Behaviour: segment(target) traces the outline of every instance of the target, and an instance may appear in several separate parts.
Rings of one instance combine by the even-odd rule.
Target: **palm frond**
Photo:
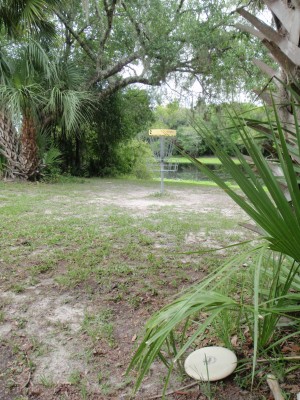
[[[245,307],[233,298],[219,293],[218,289],[228,282],[231,277],[235,275],[240,267],[250,255],[254,257],[263,248],[263,244],[258,247],[234,257],[204,279],[200,282],[190,288],[178,298],[154,314],[145,326],[145,334],[140,345],[132,359],[127,372],[134,368],[138,369],[139,374],[135,384],[136,391],[139,387],[143,379],[148,372],[152,363],[159,354],[163,346],[174,331],[187,321],[190,320],[194,327],[193,333],[185,338],[181,337],[181,342],[172,361],[175,364],[196,339],[200,337],[216,318],[225,310],[229,310],[238,312]],[[209,315],[203,322],[194,321],[195,317],[199,316],[202,312]]]
[[[4,27],[7,34],[13,37],[18,36],[25,31],[30,31],[34,34],[41,35],[53,36],[55,32],[54,24],[48,19],[48,15],[54,7],[59,4],[59,0],[11,0],[13,1],[3,0],[0,6],[0,26]]]
[[[54,112],[58,115],[62,123],[65,127],[68,132],[73,132],[80,127],[80,125],[88,121],[92,115],[93,105],[93,98],[89,92],[72,90],[62,90],[58,87],[54,87],[51,91],[48,103],[46,107],[46,111]]]
[[[62,158],[62,154],[60,150],[56,147],[52,146],[43,154],[42,159],[42,167],[45,168],[53,168],[51,167],[56,166],[61,162]]]
[[[257,231],[263,239],[261,245],[236,257],[195,286],[153,315],[146,325],[146,331],[141,343],[132,359],[129,369],[137,367],[139,374],[135,384],[137,390],[155,358],[160,358],[163,347],[174,333],[189,321],[194,325],[189,337],[182,339],[171,364],[164,358],[164,362],[170,369],[192,344],[224,310],[235,312],[251,325],[254,348],[252,382],[254,378],[257,355],[264,347],[270,349],[272,340],[281,316],[288,316],[299,322],[300,300],[300,280],[299,276],[300,254],[300,210],[299,167],[290,155],[291,146],[294,154],[300,154],[300,127],[295,112],[294,126],[290,134],[280,120],[274,103],[273,111],[266,110],[267,122],[252,124],[274,142],[274,151],[277,156],[275,168],[263,155],[261,149],[249,131],[249,122],[235,114],[231,116],[233,127],[238,132],[249,156],[244,156],[230,137],[224,137],[226,143],[239,162],[238,166],[215,138],[214,132],[210,131],[203,123],[194,122],[195,129],[203,137],[237,185],[238,189],[232,187],[201,162],[178,149],[234,200],[258,226]],[[238,265],[251,256],[251,268],[253,279],[252,298],[238,300],[234,297],[223,295],[220,290],[238,270]],[[200,321],[192,320],[196,316],[200,316]],[[294,100],[292,107],[297,107]],[[204,312],[205,318],[201,318]]]
[[[212,171],[192,157],[188,156],[192,162],[222,188],[265,232],[265,237],[269,242],[271,249],[289,255],[296,260],[300,260],[300,249],[297,243],[300,236],[300,216],[299,212],[300,196],[299,190],[295,190],[298,177],[293,165],[289,161],[291,157],[287,157],[288,150],[284,146],[284,136],[278,119],[278,129],[280,137],[274,132],[273,136],[274,142],[278,145],[277,150],[281,152],[280,163],[287,186],[291,201],[287,199],[281,188],[280,180],[274,174],[268,162],[263,156],[259,147],[243,125],[237,126],[244,144],[256,168],[256,174],[251,168],[248,162],[232,142],[231,145],[241,166],[237,166],[230,157],[216,141],[213,134],[204,126],[196,123],[195,128],[207,141],[217,157],[221,160],[223,166],[237,184],[243,193],[243,197],[222,180]]]
[[[28,69],[28,73],[31,74],[38,70],[42,73],[43,78],[49,81],[50,80],[57,79],[57,73],[55,63],[51,62],[48,55],[41,45],[41,44],[34,40],[30,40],[24,51],[24,57],[27,61]]]

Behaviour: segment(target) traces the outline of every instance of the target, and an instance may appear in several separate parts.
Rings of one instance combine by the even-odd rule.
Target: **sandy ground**
[[[111,348],[102,342],[92,350],[97,361],[92,365],[84,352],[85,336],[80,329],[85,312],[108,304],[107,293],[92,298],[86,293],[61,289],[54,279],[47,277],[39,283],[28,287],[21,293],[16,293],[10,290],[1,290],[0,297],[5,319],[0,326],[2,365],[0,369],[0,400],[25,399],[120,399],[129,399],[130,383],[127,388],[125,373],[136,338],[142,325],[149,316],[148,312],[142,309],[134,311],[125,305],[110,305],[118,317],[115,328],[117,347]],[[176,219],[176,212],[191,211],[202,213],[220,212],[226,216],[236,216],[242,213],[226,194],[214,187],[188,186],[167,187],[165,196],[158,196],[159,184],[143,185],[132,182],[119,181],[104,181],[89,187],[83,185],[79,193],[73,192],[73,201],[86,203],[93,207],[96,215],[105,206],[114,206],[121,207],[137,217],[148,215],[168,206]],[[154,364],[151,377],[146,380],[137,398],[145,400],[149,396],[157,394],[157,382],[161,380],[161,368]],[[106,366],[110,372],[107,378],[110,384],[115,390],[106,394],[103,388],[99,389],[99,368],[104,370]],[[67,201],[66,197],[58,194],[49,200],[60,205]],[[79,375],[77,385],[70,385],[70,376],[76,370]],[[197,241],[197,237],[189,235],[186,243]],[[239,393],[233,399],[244,398]],[[180,396],[172,398],[184,399],[188,397]],[[52,214],[45,206],[45,213]],[[34,362],[34,368],[29,364]]]
[[[160,197],[160,185],[157,181],[157,189],[154,185],[149,186],[133,185],[122,185],[120,186],[108,181],[105,185],[101,187],[101,194],[91,190],[88,202],[92,204],[103,204],[121,206],[135,214],[144,214],[156,211],[163,207],[170,206],[176,213],[176,210],[184,211],[184,210],[204,213],[216,211],[221,211],[224,215],[229,216],[243,213],[240,208],[222,191],[215,187],[201,186],[195,186],[189,187],[185,185],[178,189],[178,187],[174,188],[166,185],[164,195]]]

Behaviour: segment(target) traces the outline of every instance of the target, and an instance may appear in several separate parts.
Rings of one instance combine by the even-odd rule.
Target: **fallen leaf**
[[[234,335],[231,339],[231,343],[233,347],[237,347],[238,345],[238,339],[237,335]]]
[[[292,350],[292,351],[296,352],[300,352],[300,346],[296,344],[291,344],[290,347]]]
[[[291,347],[287,346],[285,346],[280,350],[284,353],[290,353],[292,351]]]
[[[137,337],[137,336],[135,333],[131,340],[132,342],[136,341]]]

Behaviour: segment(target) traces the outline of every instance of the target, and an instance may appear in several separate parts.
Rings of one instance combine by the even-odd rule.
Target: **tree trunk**
[[[0,111],[0,153],[4,156],[5,160],[5,178],[8,179],[28,179],[23,167],[23,161],[20,150],[21,144],[18,136],[10,120],[3,111]]]
[[[33,180],[37,178],[39,174],[39,169],[40,161],[38,155],[38,149],[36,139],[36,128],[33,117],[30,112],[26,111],[24,112],[22,125],[21,144],[21,157],[23,161],[23,169],[26,174],[28,179]]]

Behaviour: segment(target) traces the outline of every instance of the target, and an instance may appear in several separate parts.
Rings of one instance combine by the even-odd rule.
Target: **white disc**
[[[237,358],[234,352],[226,348],[222,347],[214,346],[201,348],[195,351],[190,354],[185,361],[184,366],[185,370],[188,375],[196,380],[205,381],[216,381],[224,378],[230,375],[235,369],[237,365]]]

